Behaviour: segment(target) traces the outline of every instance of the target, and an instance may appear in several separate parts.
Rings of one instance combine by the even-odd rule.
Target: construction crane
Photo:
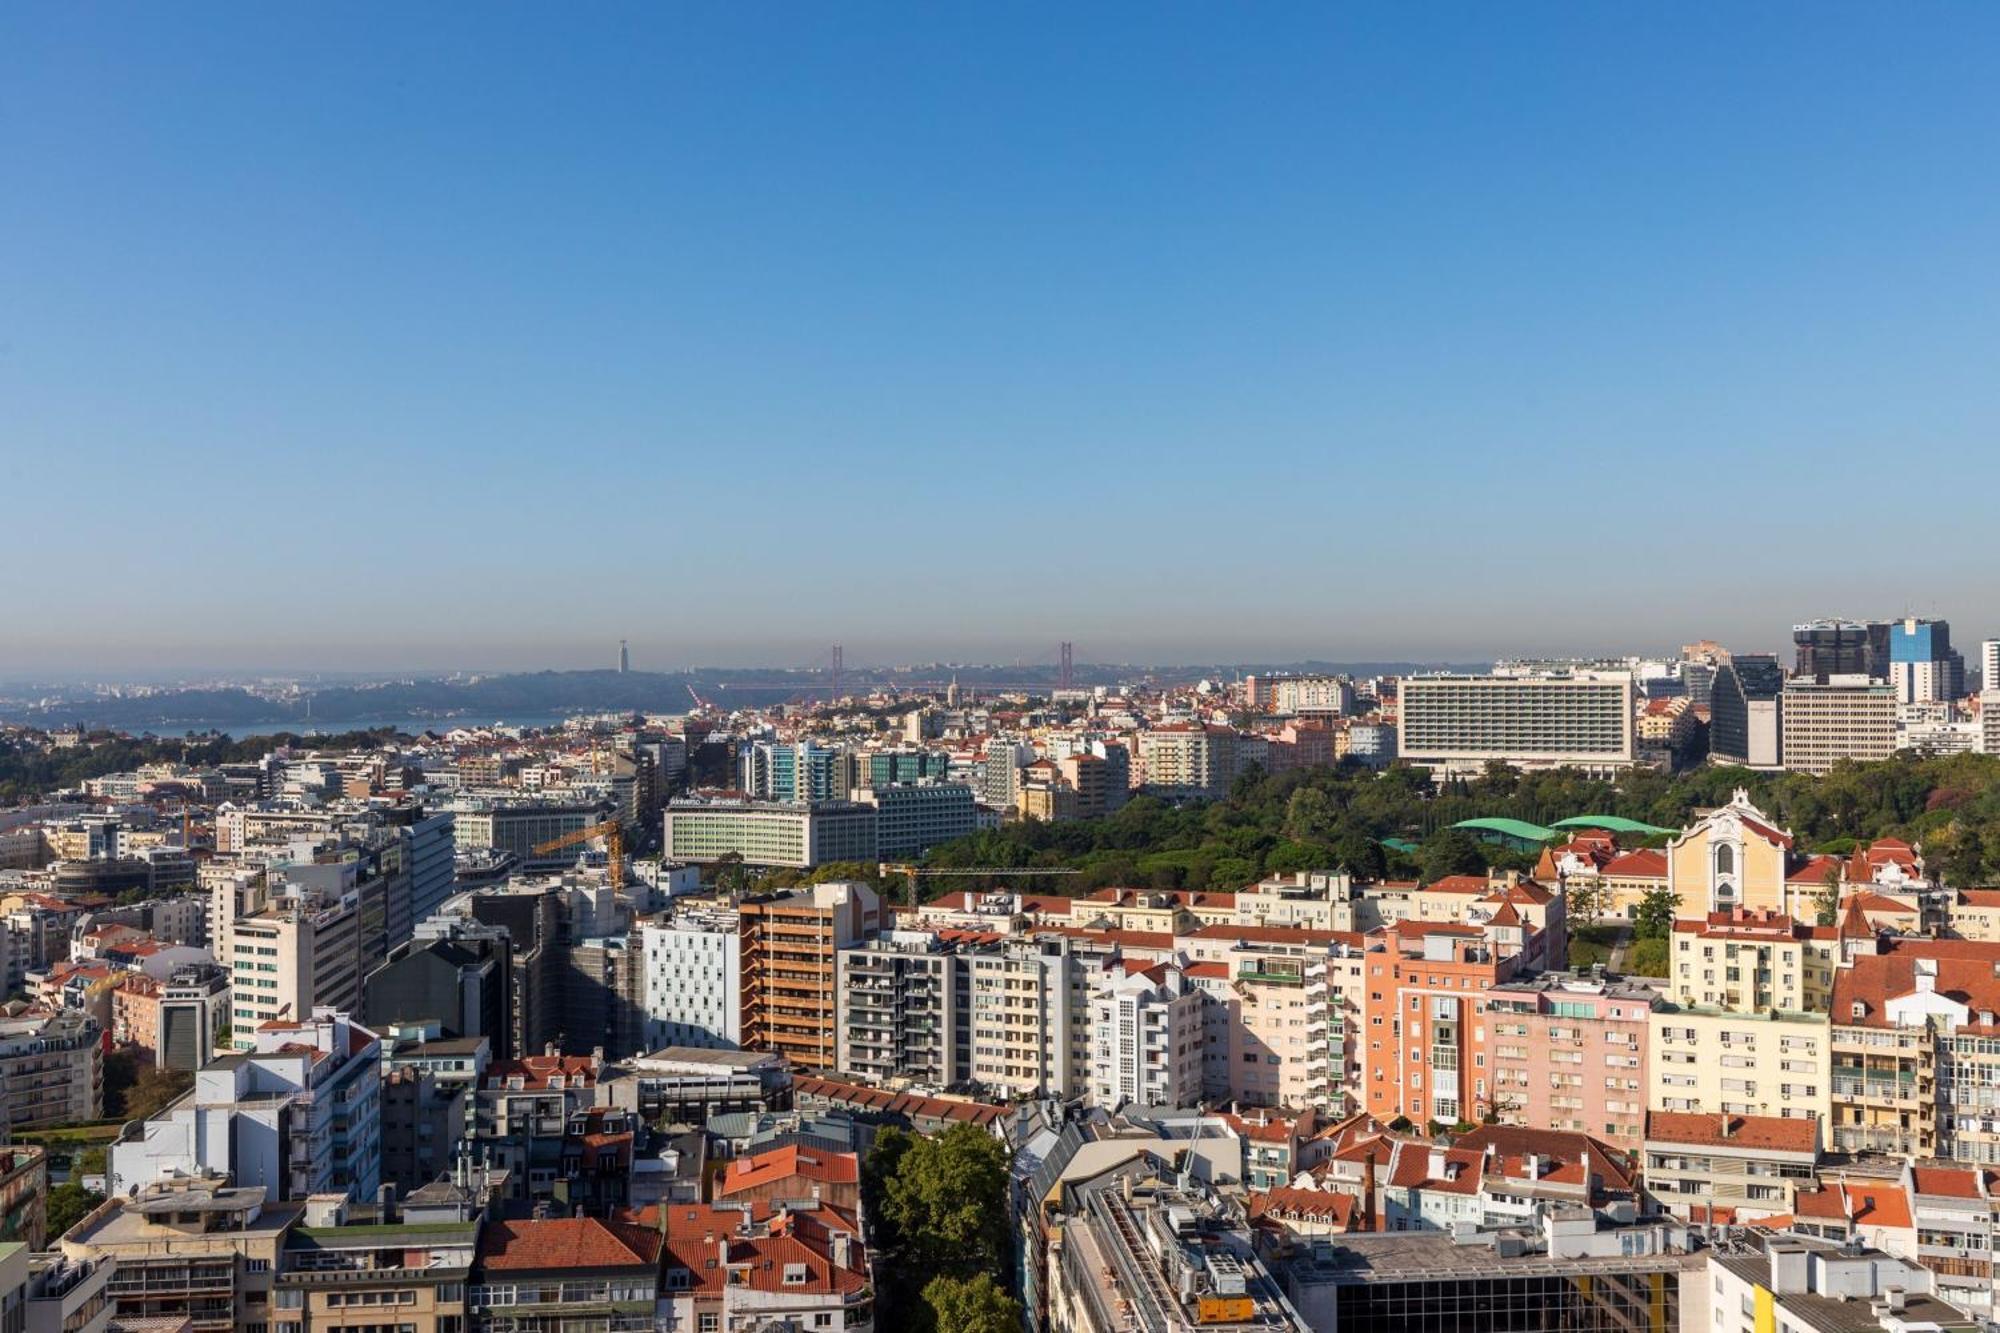
[[[533,846],[535,855],[547,855],[601,837],[605,838],[608,855],[608,865],[612,888],[621,888],[624,884],[624,851],[622,829],[619,820],[611,819],[578,830],[558,838]]]

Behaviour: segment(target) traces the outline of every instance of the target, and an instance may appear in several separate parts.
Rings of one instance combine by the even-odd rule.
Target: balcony
[[[233,1265],[199,1270],[138,1268],[120,1268],[107,1283],[107,1292],[113,1297],[142,1299],[171,1296],[185,1296],[197,1293],[219,1293],[228,1298],[234,1291]]]
[[[422,1268],[396,1267],[360,1269],[290,1270],[277,1275],[276,1285],[282,1287],[322,1287],[464,1281],[470,1274],[470,1267],[439,1266]]]
[[[1920,1081],[1914,1073],[1887,1075],[1868,1074],[1858,1077],[1850,1073],[1846,1074],[1836,1073],[1831,1084],[1835,1097],[1855,1097],[1878,1101],[1916,1102],[1927,1089],[1920,1086]]]

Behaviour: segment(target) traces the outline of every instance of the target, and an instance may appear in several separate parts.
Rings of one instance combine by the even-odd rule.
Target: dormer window
[[[785,1265],[783,1276],[783,1284],[787,1286],[804,1286],[808,1279],[807,1265],[803,1263],[789,1263]]]
[[[1854,1001],[1851,1006],[1851,1017],[1856,1020],[1860,1020],[1866,1018],[1867,1007],[1865,1002],[1859,1001]]]

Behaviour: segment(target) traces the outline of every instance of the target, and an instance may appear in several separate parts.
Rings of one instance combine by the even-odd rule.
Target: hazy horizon
[[[814,664],[838,641],[850,662],[1045,659],[1067,638],[1085,661],[1443,660],[1664,651],[1694,638],[1783,652],[1791,623],[1827,614],[1945,616],[1962,651],[2000,628],[2000,591],[1986,566],[2000,433],[2000,201],[1996,7],[1862,5],[1071,7],[391,7],[71,6],[29,0],[0,16],[0,486],[9,499],[0,674],[237,671],[528,669],[608,664],[623,636],[640,664]]]
[[[607,645],[568,645],[550,652],[528,645],[460,660],[424,656],[324,658],[288,661],[196,656],[180,660],[157,656],[151,666],[118,668],[87,659],[20,666],[0,659],[0,683],[89,681],[147,683],[205,679],[292,679],[314,676],[363,679],[614,669],[618,642]],[[1136,668],[1290,666],[1314,662],[1333,664],[1477,664],[1518,657],[1574,658],[1672,656],[1682,644],[1717,636],[1693,633],[1664,642],[1632,644],[1533,641],[1517,636],[1498,648],[1439,652],[1322,650],[1285,652],[1244,645],[1245,651],[1225,654],[1168,651],[1121,654],[1086,652],[1084,643],[1075,643],[1076,666]],[[830,663],[829,645],[791,645],[760,654],[718,645],[711,653],[672,653],[673,645],[629,641],[633,671],[675,673],[690,670],[824,671]],[[1054,669],[1059,658],[1056,641],[1043,646],[997,644],[988,652],[878,651],[867,645],[842,644],[844,668],[852,671],[947,665]],[[1789,624],[1768,643],[1724,644],[1738,652],[1772,652],[1790,660]],[[1976,657],[1975,640],[1959,645],[1960,633],[1954,626],[1954,644]]]

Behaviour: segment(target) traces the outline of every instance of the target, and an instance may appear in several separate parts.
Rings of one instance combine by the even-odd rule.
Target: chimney
[[[1726,1140],[1732,1137],[1734,1129],[1734,1118],[1726,1113],[1721,1116],[1720,1125],[1721,1137]]]
[[[844,1270],[851,1268],[851,1238],[844,1232],[836,1232],[831,1238],[831,1255],[835,1267]]]
[[[1382,1228],[1376,1205],[1377,1181],[1377,1169],[1372,1148],[1364,1158],[1362,1213],[1364,1230],[1377,1230]]]
[[[1917,993],[1934,993],[1937,976],[1937,960],[1930,958],[1919,958],[1914,961],[1914,982]]]

